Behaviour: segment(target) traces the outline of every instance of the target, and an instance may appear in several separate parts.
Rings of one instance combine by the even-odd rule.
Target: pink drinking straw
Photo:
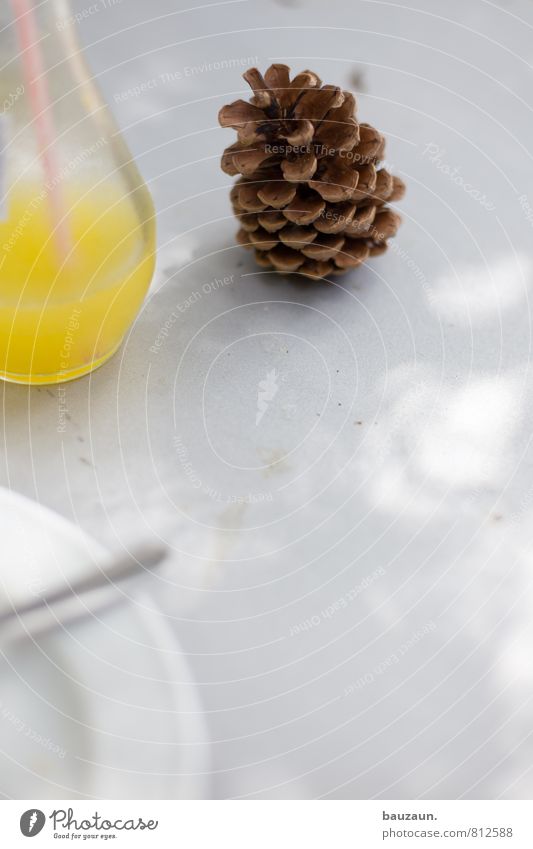
[[[54,226],[54,236],[60,256],[65,261],[71,249],[71,235],[68,226],[55,147],[55,133],[48,87],[39,42],[39,36],[32,0],[12,0],[17,31],[21,50],[21,57],[35,128],[49,198],[50,208]]]

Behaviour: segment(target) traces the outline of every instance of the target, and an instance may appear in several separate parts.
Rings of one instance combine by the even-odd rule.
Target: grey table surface
[[[193,3],[183,0],[99,2],[79,25],[89,60],[154,195],[159,217],[159,265],[151,294],[118,356],[92,376],[59,389],[3,386],[1,483],[44,503],[72,520],[108,546],[128,546],[133,536],[159,535],[173,548],[168,570],[152,579],[150,591],[180,637],[197,682],[211,737],[213,797],[531,797],[533,789],[531,522],[533,508],[530,385],[532,252],[533,4],[528,0],[452,2],[383,0]],[[356,89],[360,115],[388,136],[388,161],[410,186],[402,207],[404,224],[388,254],[328,286],[286,280],[254,267],[252,256],[234,245],[228,179],[219,169],[219,153],[233,138],[217,126],[217,109],[243,94],[242,68],[275,60],[318,71],[325,81]],[[264,380],[276,385],[261,417],[258,402]]]

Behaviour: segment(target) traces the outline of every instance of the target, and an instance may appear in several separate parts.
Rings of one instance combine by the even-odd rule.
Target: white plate
[[[74,583],[92,570],[94,564],[104,559],[108,555],[101,546],[63,518],[44,507],[12,491],[0,488],[0,537],[2,541],[0,581],[0,609],[15,604],[19,605],[33,597],[50,593],[67,582]]]
[[[48,634],[37,643],[29,640],[3,647],[0,662],[0,794],[13,798],[204,798],[207,794],[208,746],[202,710],[184,657],[175,637],[144,587],[142,576],[126,586],[122,602],[101,614]],[[21,497],[0,490],[0,533],[5,533],[2,566],[3,605],[6,600],[32,591],[35,581],[54,580],[68,573],[71,579],[107,553],[103,549],[63,519]]]

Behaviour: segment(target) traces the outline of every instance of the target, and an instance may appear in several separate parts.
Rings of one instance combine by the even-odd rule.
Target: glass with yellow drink
[[[0,16],[0,378],[28,384],[56,383],[82,376],[105,362],[117,349],[139,311],[153,275],[155,252],[155,216],[150,194],[88,72],[75,38],[74,20],[64,0],[37,3],[32,0],[11,0]]]

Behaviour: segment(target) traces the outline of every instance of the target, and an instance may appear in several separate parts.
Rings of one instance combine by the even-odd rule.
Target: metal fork
[[[0,611],[0,645],[21,639],[36,639],[49,631],[67,626],[100,613],[104,610],[125,599],[122,592],[113,593],[112,590],[117,584],[160,566],[169,551],[165,547],[157,544],[145,544],[137,547],[131,552],[110,556],[103,561],[92,574],[48,594],[41,595],[24,604],[7,607]]]

